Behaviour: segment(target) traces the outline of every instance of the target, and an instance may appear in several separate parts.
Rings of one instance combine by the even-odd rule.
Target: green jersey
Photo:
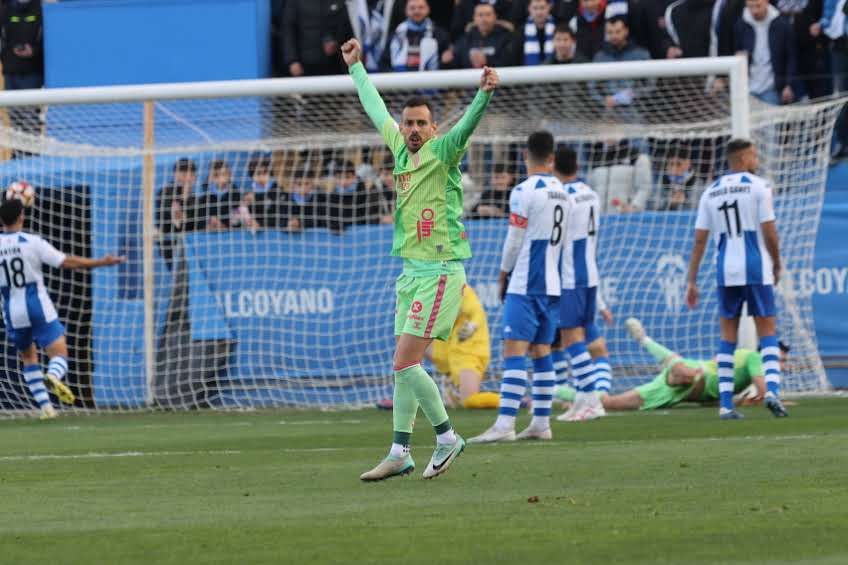
[[[734,393],[738,393],[750,386],[754,377],[762,377],[764,374],[761,354],[755,351],[743,349],[736,349],[734,356]],[[705,385],[699,401],[704,402],[719,400],[718,378],[716,361],[712,360],[703,363]]]
[[[463,209],[463,194],[459,164],[466,151],[469,138],[482,117],[492,94],[479,91],[461,119],[443,136],[430,139],[414,155],[408,151],[398,125],[389,113],[379,93],[370,81],[363,65],[357,62],[350,69],[361,103],[395,158],[394,177],[396,204],[394,220],[394,235],[391,254],[408,260],[434,262],[469,259],[471,252],[466,232],[461,220]]]

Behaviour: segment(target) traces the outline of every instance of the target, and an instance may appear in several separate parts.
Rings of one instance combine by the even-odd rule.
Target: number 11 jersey
[[[700,200],[695,229],[711,231],[716,247],[716,266],[718,286],[723,287],[754,285],[770,285],[774,284],[772,259],[765,247],[761,224],[775,220],[771,188],[766,180],[748,172],[738,172],[722,176],[706,189]]]
[[[34,328],[55,321],[58,317],[56,310],[48,294],[43,281],[42,264],[59,268],[67,257],[46,241],[37,235],[22,232],[0,233],[0,293],[3,299],[3,315],[7,329],[17,329]]]

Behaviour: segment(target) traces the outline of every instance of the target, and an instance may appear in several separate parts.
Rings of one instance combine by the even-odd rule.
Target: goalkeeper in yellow
[[[409,99],[403,107],[400,125],[393,119],[361,62],[361,45],[354,38],[342,46],[342,53],[364,109],[395,158],[394,184],[397,195],[392,255],[403,258],[403,270],[396,283],[395,335],[397,342],[394,358],[393,439],[389,455],[374,468],[359,477],[364,481],[373,481],[413,472],[414,464],[409,447],[415,417],[419,406],[435,429],[436,447],[423,476],[429,479],[445,472],[465,447],[465,441],[452,428],[437,385],[420,365],[433,339],[447,340],[460,307],[465,278],[463,261],[471,256],[470,245],[462,222],[463,196],[459,164],[466,151],[469,138],[482,117],[498,82],[497,72],[487,67],[483,69],[479,90],[463,117],[443,136],[436,137],[437,126],[429,100],[420,96]]]
[[[480,384],[484,376],[490,360],[490,336],[485,312],[476,294],[470,285],[464,289],[459,312],[448,340],[444,341],[434,341],[428,351],[429,356],[438,371],[447,376],[459,391],[459,399],[450,391],[446,393],[447,403],[451,407],[460,405],[466,408],[497,408],[499,404],[499,394],[494,392],[480,392]]]

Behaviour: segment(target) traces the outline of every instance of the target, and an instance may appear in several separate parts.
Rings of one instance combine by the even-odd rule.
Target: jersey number
[[[553,226],[550,241],[550,245],[556,245],[560,243],[563,233],[562,222],[564,218],[564,211],[560,205],[556,205],[554,209]]]
[[[588,229],[587,235],[592,236],[596,236],[596,227],[594,211],[594,207],[592,205],[589,212]]]
[[[731,224],[730,210],[733,210],[735,219],[736,236],[741,236],[742,231],[741,220],[737,199],[731,204],[725,202],[717,209],[725,214],[726,230],[729,236],[733,237],[734,233]]]
[[[6,279],[6,286],[11,286],[16,288],[20,288],[24,287],[26,283],[24,271],[24,264],[22,258],[14,258],[10,261],[4,260],[0,262]],[[10,272],[10,266],[11,268],[11,275]]]

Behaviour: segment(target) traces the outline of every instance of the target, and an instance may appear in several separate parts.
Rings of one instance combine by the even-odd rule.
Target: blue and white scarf
[[[438,44],[433,34],[434,25],[430,17],[419,23],[407,19],[398,26],[391,40],[390,46],[391,62],[392,69],[397,72],[409,71],[438,70],[439,66],[439,59]],[[419,53],[420,57],[418,69],[408,67],[409,42],[408,37],[409,32],[423,33],[419,45]]]
[[[544,49],[544,53],[540,53],[540,46],[537,27],[533,19],[528,17],[524,30],[525,41],[524,44],[524,65],[538,65],[553,54],[554,50],[553,42],[553,38],[555,27],[554,18],[550,15],[545,24],[544,30],[545,34]]]
[[[378,0],[372,9],[368,9],[368,0],[356,0],[356,15],[362,42],[366,69],[370,71],[377,71],[386,44],[385,27],[387,23],[384,11],[384,0]]]

